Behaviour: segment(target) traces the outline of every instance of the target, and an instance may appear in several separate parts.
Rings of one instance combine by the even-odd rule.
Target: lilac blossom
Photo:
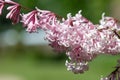
[[[38,11],[39,25],[40,28],[46,31],[47,30],[51,30],[55,28],[53,27],[55,27],[58,20],[57,19],[56,14],[50,11],[45,10],[41,10],[36,7],[37,11]]]
[[[8,7],[7,10],[11,11],[7,14],[6,18],[7,18],[11,19],[13,24],[15,24],[19,22],[20,18],[20,12],[21,6],[17,3],[10,0],[5,0],[6,3],[12,5]]]
[[[116,20],[110,17],[106,17],[102,16],[102,18],[100,21],[100,25],[95,25],[81,15],[81,11],[79,11],[76,15],[72,17],[71,14],[68,14],[66,21],[65,18],[62,22],[56,21],[54,29],[49,29],[47,32],[46,30],[47,36],[46,38],[49,40],[52,47],[56,49],[57,46],[57,50],[66,51],[66,53],[70,60],[66,62],[67,69],[74,72],[75,73],[82,73],[88,69],[88,62],[95,58],[97,55],[102,53],[106,54],[118,54],[116,53],[120,52],[119,47],[120,49],[120,41],[119,39],[114,32],[114,29],[119,29],[119,27],[116,22]],[[84,69],[83,65],[87,67]]]
[[[36,32],[38,27],[38,20],[39,22],[37,15],[38,15],[38,11],[36,10],[34,10],[26,14],[22,14],[22,18],[21,22],[23,23],[23,26],[27,27],[27,30],[25,31],[32,32]]]
[[[23,25],[27,27],[27,31],[30,32],[37,32],[38,27],[39,28],[44,30],[48,30],[48,29],[52,28],[52,27],[55,22],[55,18],[56,20],[55,14],[49,11],[43,10],[39,10],[41,9],[36,8],[36,10],[34,10],[26,14],[22,14],[22,18],[21,23],[22,21]]]
[[[75,74],[82,73],[83,73],[83,72],[88,70],[88,63],[86,62],[78,62],[80,63],[70,62],[66,61],[65,65],[67,66],[67,70],[74,72]]]
[[[100,36],[99,35],[100,39],[100,40],[103,44],[101,46],[101,51],[102,53],[106,53],[107,55],[107,53],[110,54],[116,54],[120,52],[120,44],[119,33],[116,32],[120,30],[120,25],[118,25],[117,21],[115,21],[117,20],[111,17],[104,17],[104,15],[103,15],[101,20],[100,21],[100,25],[98,27],[98,33]]]
[[[2,10],[5,4],[4,0],[0,0],[0,16],[2,14]]]
[[[76,14],[76,15],[72,17],[71,14],[69,14],[67,15],[67,19],[62,21],[63,22],[58,22],[57,20],[54,29],[55,30],[50,30],[46,31],[47,33],[47,37],[46,37],[50,42],[51,43],[52,43],[56,42],[56,45],[53,45],[52,46],[54,49],[54,46],[58,45],[57,49],[60,48],[60,50],[66,51],[66,53],[70,60],[70,63],[69,61],[65,61],[67,62],[66,65],[68,69],[69,70],[73,71],[75,73],[81,73],[87,70],[87,61],[89,61],[93,59],[98,53],[100,51],[98,51],[100,47],[99,45],[101,44],[97,43],[94,43],[94,41],[96,38],[96,36],[95,36],[97,32],[96,27],[95,25],[94,25],[89,21],[81,15],[81,11],[78,11],[80,12]],[[86,68],[83,68],[83,66],[86,66]],[[61,49],[61,45],[62,47],[64,49]],[[79,65],[79,69],[78,67]]]
[[[64,18],[61,20],[58,19],[56,14],[50,11],[45,10],[41,10],[36,7],[36,9],[30,12],[25,14],[21,14],[21,22],[22,22],[24,27],[27,28],[26,31],[31,32],[37,32],[37,29],[41,29],[45,31],[46,35],[45,39],[49,41],[49,45],[55,49],[57,51],[62,52],[66,52],[67,57],[68,55],[69,60],[66,60],[66,61],[65,65],[67,66],[67,70],[71,71],[77,74],[79,73],[83,73],[83,72],[88,70],[89,66],[88,67],[88,62],[95,58],[97,55],[102,54],[110,54],[114,55],[119,53],[120,51],[120,35],[119,37],[120,24],[119,26],[117,20],[111,17],[107,17],[103,16],[106,15],[103,13],[101,21],[100,19],[100,24],[95,25],[90,21],[84,17],[82,15],[80,10],[75,16],[73,16],[69,13],[68,15],[67,13],[67,17],[65,20]],[[7,15],[6,18],[9,18],[13,23],[14,24],[18,23],[20,20],[20,13],[21,5],[11,0],[0,0],[0,15],[2,14],[2,10],[4,6],[4,4],[8,4],[10,6],[6,9],[10,11]],[[100,79],[103,80],[107,80],[105,79]]]
[[[120,30],[120,25],[117,24],[118,21],[114,18],[112,17],[107,17],[103,16],[106,14],[104,12],[102,15],[102,19],[100,20],[100,24],[99,29],[102,28],[106,29],[104,28],[113,30],[117,29],[115,30]]]

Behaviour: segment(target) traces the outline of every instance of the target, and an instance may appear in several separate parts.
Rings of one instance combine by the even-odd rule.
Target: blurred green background
[[[38,32],[40,33],[34,33],[30,34],[26,32],[21,23],[20,23],[16,25],[12,25],[10,20],[6,19],[5,17],[8,12],[4,9],[3,13],[0,17],[0,80],[100,80],[101,77],[104,76],[108,75],[114,68],[117,62],[116,62],[120,57],[120,55],[113,56],[109,55],[101,55],[99,56],[91,62],[89,64],[90,70],[84,73],[85,74],[80,74],[76,75],[71,72],[67,71],[65,65],[64,65],[67,58],[65,54],[66,53],[59,53],[55,52],[52,48],[48,46],[48,42],[44,40],[45,33],[41,31]],[[44,9],[52,11],[59,15],[65,18],[67,13],[72,13],[72,15],[74,15],[80,10],[82,10],[82,14],[91,21],[95,24],[99,24],[99,19],[101,19],[101,15],[104,11],[105,12],[107,16],[112,16],[120,20],[120,4],[119,6],[120,0],[23,0],[13,0],[20,3],[25,7],[32,9],[36,6],[41,9]],[[28,12],[30,10],[26,10],[22,9],[24,13]]]

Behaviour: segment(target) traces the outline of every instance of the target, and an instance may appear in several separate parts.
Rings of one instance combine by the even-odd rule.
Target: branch
[[[118,60],[118,63],[116,67],[115,66],[116,69],[110,73],[107,77],[103,78],[100,79],[103,80],[120,80],[120,60]]]

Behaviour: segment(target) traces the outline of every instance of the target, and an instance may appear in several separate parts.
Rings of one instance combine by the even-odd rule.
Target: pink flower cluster
[[[36,10],[34,10],[26,14],[22,14],[21,17],[22,15],[22,20],[21,21],[27,29],[28,32],[37,32],[38,27],[39,28],[45,30],[45,31],[49,29],[52,29],[52,26],[51,25],[55,22],[53,21],[57,18],[55,17],[56,15],[55,14],[49,11],[43,10],[39,10],[41,9],[36,8]]]
[[[82,73],[87,70],[88,70],[88,62],[92,60],[94,58],[99,54],[116,54],[120,52],[120,41],[118,31],[120,28],[120,26],[118,26],[117,22],[114,18],[110,17],[104,17],[104,13],[103,15],[99,25],[95,25],[91,22],[85,18],[81,15],[81,11],[79,11],[76,15],[72,17],[70,13],[69,15],[68,13],[66,21],[64,18],[60,23],[60,21],[56,21],[56,27],[52,26],[54,27],[54,29],[50,29],[47,31],[47,35],[46,37],[50,42],[50,46],[51,44],[54,49],[61,51],[61,50],[66,52],[67,56],[69,57],[69,61],[66,61],[66,65],[68,70],[72,71],[75,73]]]
[[[0,0],[0,16],[2,14],[2,10],[5,5],[5,4],[9,4],[10,6],[6,9],[10,11],[7,15],[6,18],[8,18],[12,20],[13,24],[15,24],[19,22],[20,18],[20,11],[21,7],[20,4],[17,3],[10,0]]]
[[[23,25],[26,29],[26,31],[31,32],[37,32],[37,29],[41,29],[45,31],[46,33],[46,41],[47,39],[50,43],[50,46],[54,48],[55,50],[60,51],[65,51],[67,56],[69,57],[69,61],[68,59],[65,64],[67,67],[67,69],[75,73],[82,73],[87,70],[88,70],[88,62],[95,58],[98,54],[116,54],[120,52],[120,39],[119,33],[120,27],[118,24],[117,20],[111,17],[104,17],[104,13],[102,16],[102,20],[101,18],[100,22],[101,23],[96,25],[91,22],[81,15],[81,11],[78,12],[75,16],[71,16],[70,12],[67,16],[67,19],[64,19],[64,18],[61,20],[58,19],[56,14],[50,11],[45,10],[41,10],[37,8],[34,10],[26,14],[20,14],[21,5],[17,3],[10,0],[0,0],[0,14],[2,14],[2,10],[5,4],[9,4],[10,5],[7,9],[10,11],[7,15],[6,18],[7,18],[11,19],[14,24],[19,22],[19,21],[23,23]],[[19,19],[20,15],[22,20]]]

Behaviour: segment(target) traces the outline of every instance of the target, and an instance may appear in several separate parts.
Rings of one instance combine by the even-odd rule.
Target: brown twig
[[[119,62],[115,68],[117,68],[109,74],[106,78],[103,78],[103,80],[120,80],[120,64]]]
[[[118,31],[116,30],[117,29],[113,30],[114,34],[120,39],[120,35]]]

